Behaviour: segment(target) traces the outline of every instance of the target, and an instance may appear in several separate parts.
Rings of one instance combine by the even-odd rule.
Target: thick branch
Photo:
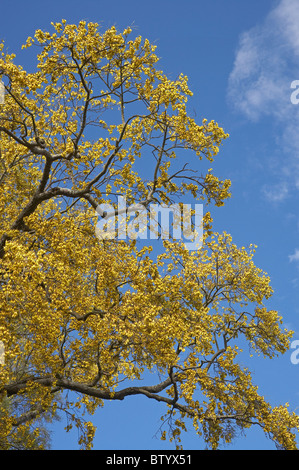
[[[126,396],[143,394],[159,400],[160,401],[172,402],[173,400],[155,395],[174,383],[170,378],[156,385],[139,387],[136,386],[132,387],[128,387],[119,391],[112,392],[89,386],[88,385],[72,381],[62,377],[56,378],[49,376],[46,377],[37,378],[29,377],[28,379],[5,386],[0,390],[0,393],[6,392],[9,397],[25,390],[27,383],[32,382],[48,387],[56,386],[60,389],[72,390],[82,394],[102,399],[117,400],[123,400]]]

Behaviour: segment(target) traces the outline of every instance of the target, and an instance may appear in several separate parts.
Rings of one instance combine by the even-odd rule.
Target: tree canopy
[[[269,277],[253,263],[255,247],[237,247],[228,233],[214,233],[210,213],[205,211],[203,247],[189,251],[180,240],[162,240],[163,253],[155,253],[150,243],[139,245],[138,240],[100,239],[96,236],[97,208],[104,203],[115,204],[119,195],[124,196],[128,204],[138,203],[148,210],[152,202],[167,206],[186,199],[221,206],[230,195],[230,180],[219,180],[211,167],[222,143],[228,136],[216,122],[203,119],[199,124],[187,111],[187,101],[192,95],[185,75],[170,81],[159,68],[154,46],[140,37],[132,39],[130,27],[120,33],[113,27],[102,33],[98,25],[81,21],[77,26],[63,22],[52,24],[52,33],[39,30],[22,47],[37,51],[34,71],[28,72],[15,63],[15,57],[1,44],[0,73],[5,89],[4,103],[0,105],[1,154],[0,159],[0,284],[0,338],[5,348],[5,359],[0,366],[0,448],[42,448],[45,444],[43,416],[47,421],[64,412],[69,417],[69,428],[76,425],[80,431],[79,446],[91,448],[95,430],[91,415],[108,400],[123,400],[132,394],[160,402],[162,419],[161,437],[181,445],[181,435],[190,420],[203,443],[214,449],[233,440],[237,433],[255,425],[260,426],[279,448],[296,449],[297,414],[288,411],[288,405],[272,407],[259,393],[249,371],[238,359],[245,343],[255,352],[271,358],[288,350],[291,333],[282,329],[282,319],[278,312],[267,308],[266,302],[272,293]],[[140,380],[146,371],[147,384]]]

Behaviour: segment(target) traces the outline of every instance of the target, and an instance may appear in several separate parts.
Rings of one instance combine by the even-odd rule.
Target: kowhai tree
[[[128,28],[120,33],[113,27],[102,33],[96,23],[68,24],[64,21],[52,25],[52,33],[39,30],[23,46],[37,51],[37,65],[30,73],[15,63],[15,56],[6,52],[1,43],[0,76],[5,88],[5,99],[0,108],[1,153],[0,158],[0,284],[0,337],[5,349],[5,359],[0,366],[0,447],[7,450],[23,440],[23,448],[40,448],[44,439],[38,437],[43,427],[42,420],[65,412],[69,419],[69,428],[76,425],[80,431],[79,445],[91,448],[95,429],[91,421],[84,421],[84,411],[90,416],[108,400],[123,400],[135,394],[160,402],[162,418],[161,438],[173,440],[181,446],[181,434],[190,420],[204,444],[214,449],[232,440],[238,432],[257,424],[280,448],[295,449],[298,417],[285,406],[271,407],[259,393],[249,370],[239,362],[240,344],[247,344],[256,352],[271,358],[287,351],[291,333],[282,329],[279,313],[266,308],[266,301],[272,294],[269,277],[253,263],[254,247],[238,248],[227,233],[213,233],[210,213],[205,211],[203,245],[196,250],[189,250],[178,240],[161,240],[162,251],[157,254],[152,248],[133,239],[99,239],[96,234],[97,208],[104,203],[115,204],[119,195],[125,197],[128,204],[138,203],[148,210],[152,202],[166,206],[186,200],[221,206],[230,195],[230,181],[216,177],[211,167],[222,143],[228,136],[216,122],[203,119],[199,124],[187,113],[187,101],[192,94],[184,74],[171,81],[159,70],[155,47],[140,37],[131,39],[132,31]],[[139,381],[145,375],[149,383]]]

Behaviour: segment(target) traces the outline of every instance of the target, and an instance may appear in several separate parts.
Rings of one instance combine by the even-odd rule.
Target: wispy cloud
[[[296,261],[294,262],[299,262],[299,249],[295,249],[295,253],[291,255],[289,255],[289,261],[291,262]]]
[[[287,196],[289,192],[288,186],[286,182],[282,182],[275,185],[265,185],[262,189],[262,191],[266,199],[271,202],[275,203],[283,201]]]
[[[280,0],[267,16],[262,23],[243,33],[240,38],[232,71],[229,77],[228,88],[228,102],[251,121],[257,122],[267,116],[273,119],[277,131],[276,142],[284,154],[288,155],[288,161],[284,160],[279,191],[264,190],[265,196],[273,200],[281,200],[287,196],[289,192],[286,183],[292,181],[293,186],[298,188],[299,174],[299,104],[291,103],[291,96],[296,90],[292,89],[291,85],[294,80],[299,80],[299,0]]]

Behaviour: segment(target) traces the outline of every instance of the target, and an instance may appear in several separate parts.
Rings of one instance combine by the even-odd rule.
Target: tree
[[[213,233],[210,212],[204,213],[204,246],[191,252],[181,241],[164,240],[164,252],[157,254],[134,239],[100,239],[96,236],[97,208],[104,203],[115,204],[121,194],[129,204],[138,203],[148,210],[153,202],[168,206],[187,198],[221,206],[230,195],[230,181],[216,178],[210,167],[222,143],[228,136],[215,121],[197,123],[187,113],[187,98],[192,95],[184,75],[170,81],[157,67],[158,58],[152,45],[140,37],[131,40],[131,28],[120,33],[113,27],[101,34],[97,24],[82,21],[76,26],[63,21],[53,25],[53,34],[38,30],[24,47],[38,47],[36,71],[30,73],[14,63],[15,56],[7,53],[1,44],[0,75],[5,87],[5,100],[0,109],[1,155],[1,240],[0,338],[5,347],[5,362],[0,367],[1,415],[1,448],[10,448],[14,434],[37,437],[39,430],[37,419],[64,411],[70,419],[69,426],[75,425],[81,430],[80,445],[90,448],[95,429],[90,421],[84,422],[84,410],[90,415],[107,400],[122,400],[129,396],[140,395],[160,402],[165,428],[161,428],[161,439],[169,438],[180,445],[180,434],[190,419],[196,431],[212,449],[232,440],[238,431],[257,425],[281,448],[296,449],[295,433],[299,418],[285,406],[273,407],[260,396],[248,370],[238,362],[241,345],[248,344],[256,352],[272,357],[287,351],[291,333],[281,329],[282,318],[264,305],[272,292],[269,278],[253,263],[254,247],[238,248],[227,233]],[[151,371],[152,382],[147,385],[137,383],[145,371]],[[199,160],[202,170],[200,175],[196,170]]]

